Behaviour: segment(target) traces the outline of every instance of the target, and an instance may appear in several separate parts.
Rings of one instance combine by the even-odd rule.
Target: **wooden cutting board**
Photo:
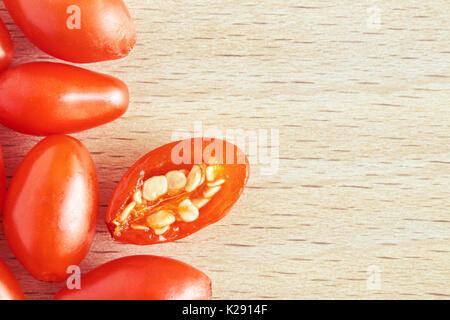
[[[126,115],[115,122],[74,136],[83,141],[91,152],[98,168],[101,193],[101,206],[96,238],[91,251],[81,266],[84,272],[112,259],[131,254],[155,254],[176,258],[203,270],[212,278],[215,299],[389,298],[424,299],[450,298],[450,31],[448,27],[450,4],[446,1],[316,1],[273,0],[257,1],[212,1],[126,0],[137,27],[139,40],[132,54],[124,60],[88,65],[90,69],[112,74],[128,82],[131,94],[131,105]],[[252,175],[245,193],[227,217],[215,225],[175,243],[142,247],[112,242],[103,221],[106,206],[118,180],[139,157],[176,137],[181,131],[226,134],[228,128],[255,137],[252,146],[273,148],[270,158],[265,152],[253,158]],[[42,283],[33,279],[11,254],[0,226],[0,255],[15,272],[29,299],[49,299],[63,284]],[[24,155],[40,139],[22,135],[1,127],[0,136],[9,180]],[[0,15],[12,33],[17,50],[14,65],[36,60],[55,60],[31,46],[3,8]]]

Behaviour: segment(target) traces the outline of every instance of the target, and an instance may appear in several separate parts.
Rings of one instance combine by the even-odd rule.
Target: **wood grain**
[[[213,280],[214,299],[386,298],[391,299],[450,299],[450,41],[450,4],[446,1],[290,1],[286,0],[244,1],[215,1],[127,0],[139,33],[139,40],[132,54],[123,60],[85,66],[117,76],[128,83],[132,97],[129,112],[118,121],[74,136],[83,141],[92,153],[98,168],[101,192],[101,209],[95,243],[81,267],[85,272],[113,258],[140,253],[155,254],[177,258],[205,271]],[[193,130],[196,120],[208,129],[279,130],[279,171],[271,175],[262,175],[262,164],[254,164],[248,188],[229,216],[219,223],[177,243],[140,247],[112,242],[103,222],[105,209],[116,183],[131,164],[148,151],[170,141],[175,130]],[[39,283],[27,273],[10,252],[0,226],[0,254],[16,273],[29,299],[48,299],[64,284]],[[18,134],[1,127],[0,134],[9,179],[25,154],[39,139]],[[13,36],[17,50],[14,64],[52,59],[30,45],[3,9],[1,14]],[[367,282],[373,275],[370,270],[377,270],[380,281],[373,287]]]

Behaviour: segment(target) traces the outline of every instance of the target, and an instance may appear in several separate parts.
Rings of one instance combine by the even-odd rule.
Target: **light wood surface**
[[[101,193],[101,204],[97,235],[91,251],[81,266],[84,272],[114,258],[134,254],[155,254],[176,258],[203,270],[212,278],[215,299],[278,299],[329,298],[450,299],[450,28],[450,4],[446,1],[289,1],[285,0],[247,1],[228,0],[215,1],[127,0],[137,28],[139,40],[132,54],[123,60],[90,65],[85,67],[114,75],[129,83],[131,103],[128,113],[118,121],[74,136],[82,140],[92,153],[98,169]],[[262,175],[262,164],[254,163],[248,187],[229,215],[220,222],[181,241],[167,244],[142,247],[112,242],[103,222],[106,205],[118,180],[136,160],[147,152],[170,141],[175,130],[193,130],[196,120],[208,129],[279,130],[279,171],[271,175]],[[0,255],[14,271],[30,299],[49,299],[63,284],[42,283],[33,279],[11,254],[0,226]],[[40,139],[22,135],[1,127],[0,134],[9,179],[25,154]],[[31,46],[3,9],[1,15],[13,35],[17,50],[14,64],[51,58]]]

